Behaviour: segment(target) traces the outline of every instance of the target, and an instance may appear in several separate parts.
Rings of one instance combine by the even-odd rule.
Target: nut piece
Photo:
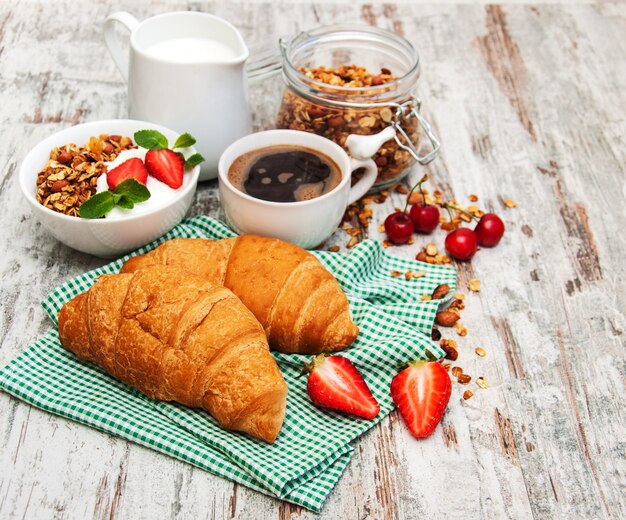
[[[446,354],[446,359],[451,359],[449,360],[453,361],[457,360],[458,356],[458,352],[455,348],[451,346],[446,344],[441,344],[442,351],[443,349]]]
[[[438,250],[435,244],[433,243],[429,243],[426,247],[426,249],[425,250],[427,255],[432,257],[437,255],[438,254]]]
[[[463,371],[461,367],[456,366],[451,369],[451,372],[453,376],[458,378],[459,376],[463,374]]]
[[[420,251],[416,256],[416,260],[423,262],[425,262],[427,261],[427,257],[425,252],[424,251]]]
[[[478,356],[483,357],[487,356],[486,355],[486,351],[481,347],[476,347],[475,352]]]
[[[342,116],[335,116],[335,117],[328,119],[327,124],[331,127],[337,127],[343,124],[344,120]]]
[[[469,384],[472,378],[468,375],[463,373],[464,374],[459,374],[457,377],[457,381],[461,384]]]
[[[431,338],[433,341],[437,341],[441,340],[442,335],[438,328],[434,327],[433,327],[431,331]]]
[[[473,395],[474,395],[472,391],[468,389],[463,394],[463,399],[466,400],[470,399]]]
[[[460,323],[456,323],[454,326],[454,327],[456,331],[459,336],[466,336],[467,334],[467,328],[461,324]]]
[[[337,245],[335,245],[328,248],[329,253],[330,252],[338,252],[340,249],[341,248]]]
[[[468,283],[469,290],[473,292],[480,292],[480,280],[475,278],[476,279],[470,279]]]
[[[481,376],[482,377],[477,378],[476,381],[477,386],[478,386],[483,389],[484,389],[488,388],[488,384],[485,378]]]
[[[449,292],[450,291],[450,287],[446,284],[441,284],[435,288],[431,296],[431,299],[434,300],[440,299],[445,297]]]
[[[60,151],[56,158],[57,162],[61,163],[61,164],[65,165],[69,164],[72,160],[73,156],[72,155],[69,151],[63,150],[64,151]]]
[[[507,198],[508,199],[504,199],[504,204],[509,208],[514,208],[518,205],[517,204],[516,202],[512,200]]]
[[[435,322],[439,325],[445,327],[451,327],[460,319],[460,315],[451,310],[444,310],[437,313],[435,317]]]
[[[64,187],[68,186],[69,182],[68,181],[63,179],[64,180],[58,180],[53,183],[50,189],[54,193],[56,193],[61,192]]]
[[[397,277],[401,276],[402,273],[400,271],[394,270],[390,273],[392,277]]]

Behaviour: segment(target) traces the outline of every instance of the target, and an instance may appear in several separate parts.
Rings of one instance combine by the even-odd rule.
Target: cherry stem
[[[422,185],[428,178],[429,177],[425,174],[411,189],[408,194],[404,210],[403,209],[403,214],[407,215],[406,214],[408,207],[410,198],[412,194],[415,190],[417,188],[419,188],[421,195],[422,193],[423,201],[424,205],[425,203],[425,195],[422,189]]]
[[[452,214],[450,204],[446,203],[441,206],[446,209],[448,213],[450,220],[451,224],[453,225],[455,230],[457,229],[457,225],[455,224],[453,215]]]
[[[447,203],[442,206],[449,210],[447,211],[450,213],[449,208],[450,210],[450,208],[465,214],[469,216],[471,218],[477,220],[479,220],[479,218],[475,216],[468,211],[460,207],[450,203]]]

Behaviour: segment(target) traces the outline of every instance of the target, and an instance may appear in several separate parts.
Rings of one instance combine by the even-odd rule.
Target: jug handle
[[[108,16],[104,23],[104,36],[107,47],[116,65],[120,71],[124,79],[128,81],[129,63],[129,57],[128,52],[124,52],[119,39],[114,30],[114,23],[119,21],[131,34],[140,22],[128,12],[121,11],[112,14]]]

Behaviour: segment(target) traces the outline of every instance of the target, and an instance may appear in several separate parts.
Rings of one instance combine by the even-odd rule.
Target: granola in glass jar
[[[373,157],[378,167],[378,177],[370,192],[377,192],[399,182],[416,162],[428,164],[438,153],[439,143],[430,126],[420,113],[421,100],[415,95],[420,69],[419,56],[411,43],[400,35],[378,28],[358,24],[344,23],[307,30],[291,38],[280,40],[282,59],[282,75],[286,86],[277,118],[277,127],[312,132],[332,140],[344,148],[348,134],[373,135],[393,126],[396,136],[384,143]],[[359,176],[358,170],[352,175]]]
[[[348,108],[317,103],[300,96],[290,89],[285,89],[282,102],[277,118],[277,127],[312,132],[332,140],[344,148],[346,139],[350,134],[367,135],[377,133],[393,123],[395,114],[391,107],[387,106],[380,107]],[[375,87],[380,91],[380,87],[397,79],[389,69],[382,68],[378,74],[373,74],[364,67],[353,65],[344,65],[334,68],[321,66],[309,69],[303,68],[299,71],[310,79],[332,86],[352,88]],[[414,160],[410,152],[401,148],[395,140],[391,139],[382,146],[373,157],[378,169],[377,185],[385,184],[389,181],[397,178],[411,165]],[[409,118],[402,125],[412,143],[417,143],[419,136],[418,121],[414,118]],[[350,100],[351,91],[346,95],[346,101]],[[363,90],[359,90],[360,97],[364,94]]]

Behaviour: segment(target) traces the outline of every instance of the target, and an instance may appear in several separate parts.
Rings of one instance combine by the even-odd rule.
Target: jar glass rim
[[[346,23],[322,26],[302,32],[287,40],[281,38],[280,43],[283,60],[283,74],[289,83],[295,83],[305,86],[321,96],[328,96],[330,88],[333,93],[353,96],[376,97],[382,94],[390,94],[395,96],[397,91],[400,87],[408,85],[407,93],[411,91],[419,75],[420,69],[419,55],[413,45],[405,38],[392,32],[365,24],[353,23]],[[302,72],[295,65],[292,60],[296,51],[303,47],[322,44],[326,41],[336,41],[343,34],[354,39],[360,36],[365,40],[372,40],[376,39],[390,47],[394,47],[399,52],[410,62],[408,69],[403,75],[389,82],[380,85],[357,87],[350,87],[333,85],[311,78]]]

